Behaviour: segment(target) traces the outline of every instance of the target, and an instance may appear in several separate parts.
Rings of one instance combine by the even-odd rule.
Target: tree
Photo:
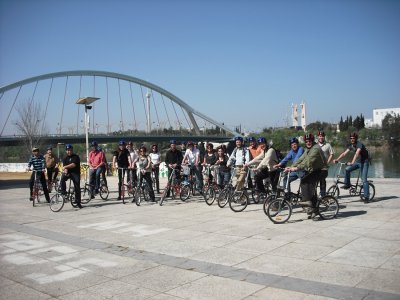
[[[39,147],[41,146],[42,134],[46,132],[44,117],[44,112],[41,108],[40,103],[29,100],[21,103],[16,109],[18,118],[15,122],[16,129],[18,133],[25,136],[24,144],[27,151],[31,154],[31,151],[34,146]]]
[[[382,130],[387,138],[391,140],[396,140],[400,139],[400,115],[398,114],[393,115],[387,114],[383,120],[382,123]]]

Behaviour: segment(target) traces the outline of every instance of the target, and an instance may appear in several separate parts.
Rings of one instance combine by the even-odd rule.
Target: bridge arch
[[[112,72],[88,70],[74,70],[72,71],[67,71],[44,74],[42,75],[29,78],[1,87],[0,88],[0,103],[4,93],[11,90],[19,87],[20,88],[25,85],[45,80],[61,77],[67,77],[78,76],[87,76],[111,78],[122,80],[140,85],[158,93],[168,98],[172,101],[180,106],[186,113],[189,119],[195,134],[199,135],[201,132],[194,115],[222,129],[228,133],[235,135],[236,133],[226,126],[220,123],[198,111],[193,108],[181,99],[170,92],[152,83],[132,76]],[[8,117],[4,124],[3,131],[8,119]]]

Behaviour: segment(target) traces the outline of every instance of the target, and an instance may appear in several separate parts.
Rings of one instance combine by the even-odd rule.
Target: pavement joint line
[[[350,287],[284,276],[253,271],[241,268],[200,261],[188,258],[178,257],[165,254],[161,254],[140,250],[133,249],[123,246],[119,246],[114,244],[77,237],[45,229],[33,228],[25,224],[20,224],[0,221],[0,227],[5,227],[10,229],[44,238],[48,238],[56,241],[74,245],[92,250],[99,251],[125,257],[131,257],[135,259],[154,262],[163,265],[225,278],[287,290],[328,297],[346,299],[399,299],[399,295],[386,292],[377,291],[354,287]]]

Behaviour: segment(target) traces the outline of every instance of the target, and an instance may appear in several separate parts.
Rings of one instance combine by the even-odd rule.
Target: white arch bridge
[[[47,140],[67,142],[76,142],[83,141],[85,131],[84,106],[76,104],[77,99],[88,96],[101,98],[92,104],[92,108],[89,112],[88,125],[91,137],[105,141],[114,141],[122,137],[134,140],[167,140],[172,137],[183,140],[191,139],[196,140],[228,140],[236,133],[224,125],[199,112],[170,92],[154,84],[141,79],[126,75],[110,72],[86,70],[77,70],[45,74],[16,82],[0,88],[0,144],[7,145],[16,144],[27,136],[35,136]]]

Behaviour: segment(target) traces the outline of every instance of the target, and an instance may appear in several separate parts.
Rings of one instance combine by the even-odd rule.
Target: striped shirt
[[[32,155],[28,163],[28,167],[29,169],[32,165],[33,166],[33,170],[37,171],[41,171],[45,169],[45,160],[43,156],[41,155],[36,156]]]

